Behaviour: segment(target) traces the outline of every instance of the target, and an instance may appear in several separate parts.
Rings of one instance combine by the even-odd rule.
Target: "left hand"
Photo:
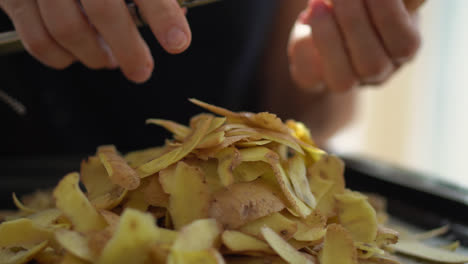
[[[310,0],[306,10],[301,13],[292,32],[289,44],[289,58],[291,75],[293,79],[300,88],[311,91],[323,90],[325,87],[333,91],[346,91],[359,85],[378,84],[386,80],[402,65],[413,57],[419,48],[421,40],[418,28],[413,14],[408,11],[403,0],[332,0],[331,4],[326,0]]]

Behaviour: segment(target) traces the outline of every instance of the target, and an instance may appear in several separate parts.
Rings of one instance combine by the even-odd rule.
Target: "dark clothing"
[[[21,117],[0,101],[0,111],[2,136],[0,140],[0,155],[25,154],[53,154],[92,153],[97,145],[114,144],[123,151],[162,144],[164,138],[169,134],[164,134],[162,129],[144,125],[146,118],[165,118],[187,123],[189,117],[201,111],[198,107],[191,105],[186,98],[194,97],[215,104],[237,110],[255,110],[256,100],[255,76],[267,33],[270,28],[276,0],[226,0],[222,2],[189,10],[188,17],[193,33],[192,45],[185,53],[178,55],[170,55],[164,52],[147,27],[140,30],[150,46],[155,60],[155,70],[151,80],[142,85],[135,85],[125,79],[119,71],[91,71],[78,63],[63,71],[56,71],[43,66],[25,53],[0,57],[0,88],[26,105],[28,112],[27,116]]]

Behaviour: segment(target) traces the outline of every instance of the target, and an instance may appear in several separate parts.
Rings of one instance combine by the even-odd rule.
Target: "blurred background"
[[[333,138],[330,147],[339,153],[355,154],[389,162],[395,165],[420,171],[456,185],[468,188],[468,48],[468,35],[465,28],[468,23],[468,0],[430,0],[421,8],[420,22],[423,38],[423,47],[411,65],[394,76],[384,87],[365,89],[360,93],[359,106],[355,120],[349,127]]]

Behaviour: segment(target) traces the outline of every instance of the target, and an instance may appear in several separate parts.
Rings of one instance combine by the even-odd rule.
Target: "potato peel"
[[[350,234],[344,228],[339,225],[335,224],[328,225],[327,231],[324,242],[323,249],[321,250],[319,259],[321,264],[358,264],[357,256],[357,252],[352,238]]]
[[[191,166],[183,162],[178,162],[176,167],[172,173],[164,174],[160,174],[160,181],[163,188],[166,193],[170,194],[169,199],[168,211],[170,212],[175,229],[179,229],[197,219],[207,218],[211,196],[209,188],[205,180],[203,173],[200,168]],[[180,186],[185,186],[185,188],[177,188]],[[188,203],[191,207],[187,207]]]
[[[466,256],[442,249],[428,246],[417,240],[402,239],[396,244],[390,247],[397,252],[414,257],[421,259],[443,263],[464,263],[468,262],[468,256]]]
[[[83,232],[102,229],[107,225],[104,219],[91,204],[84,194],[80,189],[78,185],[79,179],[79,173],[70,173],[62,179],[54,190],[53,194],[56,200],[56,207],[61,210],[72,223],[77,231]]]
[[[341,225],[349,231],[354,240],[358,242],[371,243],[375,241],[378,231],[378,224],[375,210],[369,203],[366,196],[356,192],[346,191],[345,193],[334,195],[337,201],[338,217]]]
[[[318,149],[304,124],[289,119],[285,125],[275,114],[242,112],[237,113],[192,99],[194,103],[214,112],[195,115],[186,126],[164,119],[151,119],[146,122],[159,125],[172,132],[173,138],[165,140],[165,145],[131,152],[122,157],[112,145],[98,147],[96,156],[91,156],[81,164],[81,176],[77,173],[67,174],[52,192],[40,191],[19,200],[14,194],[13,199],[19,212],[2,212],[0,222],[0,263],[23,263],[32,259],[42,264],[132,263],[137,264],[160,263],[186,264],[203,263],[248,263],[387,264],[400,264],[389,252],[397,251],[412,256],[450,263],[459,263],[468,259],[452,252],[459,244],[453,243],[444,248],[435,249],[422,244],[419,240],[441,235],[446,228],[420,234],[393,246],[400,239],[397,232],[384,226],[386,215],[385,201],[380,198],[369,200],[364,195],[346,189],[344,177],[344,163],[338,158]],[[86,190],[81,190],[81,182]]]
[[[264,242],[254,237],[245,234],[241,232],[231,230],[227,230],[222,233],[222,241],[225,246],[230,250],[234,252],[246,252],[250,251],[259,252],[263,252],[269,254],[273,254],[272,249]]]
[[[98,147],[97,152],[98,156],[105,168],[108,174],[110,179],[113,183],[118,185],[128,190],[132,190],[137,189],[140,183],[140,179],[136,171],[130,167],[126,161],[123,157],[119,155],[115,147],[111,145],[107,146],[102,146]]]
[[[267,242],[279,256],[285,260],[289,263],[306,264],[313,264],[314,262],[307,258],[289,244],[284,240],[276,233],[271,229],[267,227],[263,227],[261,230],[262,235]]]
[[[121,219],[117,228],[115,235],[112,237],[104,248],[101,255],[98,259],[97,264],[113,264],[142,263],[149,258],[150,243],[156,240],[158,235],[154,224],[154,220],[151,215],[142,213],[133,209],[127,209],[122,215]]]
[[[0,251],[0,263],[7,264],[20,264],[29,262],[34,256],[44,249],[47,245],[47,241],[45,241],[41,243],[34,246],[30,248],[22,248],[24,249],[18,251],[14,249],[10,248],[1,248]]]
[[[285,208],[284,204],[275,192],[267,185],[259,180],[251,183],[240,183],[234,184],[213,194],[213,198],[211,201],[209,212],[209,216],[216,219],[227,229],[236,229],[244,224],[279,211]]]
[[[137,170],[139,174],[142,178],[152,175],[169,166],[177,162],[183,158],[193,150],[195,149],[198,144],[206,134],[210,126],[213,117],[207,117],[200,120],[197,123],[192,134],[188,138],[181,146],[167,153],[160,157],[146,163],[138,167]]]

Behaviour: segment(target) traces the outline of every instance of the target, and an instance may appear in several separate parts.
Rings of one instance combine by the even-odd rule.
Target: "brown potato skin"
[[[276,212],[280,211],[285,208],[284,202],[280,199],[278,194],[266,184],[259,180],[248,183],[237,183],[230,186],[217,192],[213,196],[209,210],[209,216],[216,219],[222,224],[224,229],[235,229],[249,222],[270,214]]]

